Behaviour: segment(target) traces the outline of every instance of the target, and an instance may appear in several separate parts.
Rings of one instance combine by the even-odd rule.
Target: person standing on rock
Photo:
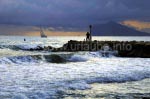
[[[86,41],[92,41],[92,25],[90,25],[89,28],[90,28],[90,32],[87,32],[86,37]]]
[[[86,37],[86,41],[90,41],[90,37],[91,39],[90,35],[90,34],[91,33],[87,32]]]

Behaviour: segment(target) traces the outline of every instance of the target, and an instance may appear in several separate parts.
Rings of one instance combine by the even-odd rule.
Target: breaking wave
[[[150,71],[149,64],[150,60],[146,59],[135,59],[131,60],[132,59],[116,58],[99,58],[100,60],[96,62],[86,62],[82,63],[82,67],[79,63],[59,64],[49,64],[45,63],[39,64],[39,66],[33,65],[35,64],[27,65],[18,65],[23,67],[13,66],[9,66],[8,68],[0,65],[0,71],[1,75],[5,78],[1,78],[1,79],[6,85],[1,87],[2,92],[7,90],[12,92],[11,94],[14,99],[31,98],[35,99],[42,98],[46,99],[49,98],[56,99],[64,96],[68,94],[66,90],[83,90],[90,89],[93,87],[89,84],[96,83],[120,83],[130,81],[136,81],[141,80],[146,78],[150,78]],[[31,59],[40,59],[45,56],[29,56],[27,57],[11,57],[15,60],[16,59],[21,61],[22,59],[28,61],[34,61]],[[6,83],[9,79],[12,86],[7,86],[7,83]],[[141,63],[136,63],[139,61],[137,60],[141,60]],[[67,58],[68,56],[65,55],[63,56]],[[89,55],[90,58],[94,57]],[[23,83],[26,87],[22,86]],[[86,53],[84,57],[89,53]],[[19,93],[21,89],[21,93],[17,94]],[[70,54],[69,57],[72,56]],[[119,61],[118,63],[116,62]],[[15,82],[16,84],[13,83]],[[14,88],[15,85],[15,90]]]
[[[83,90],[90,89],[93,87],[89,84],[96,83],[120,83],[130,81],[136,81],[141,80],[146,78],[150,78],[150,70],[149,66],[150,60],[148,59],[141,59],[135,58],[131,60],[132,59],[124,58],[114,58],[112,51],[111,53],[107,55],[103,55],[104,53],[100,51],[101,52],[82,52],[67,54],[61,54],[41,55],[37,55],[17,56],[1,58],[0,63],[6,64],[15,64],[13,65],[9,66],[2,65],[0,64],[0,74],[4,77],[0,79],[4,82],[1,82],[4,86],[0,89],[5,92],[6,91],[13,92],[9,95],[11,96],[11,94],[14,99],[31,98],[35,99],[42,98],[46,99],[49,98],[56,99],[64,96],[68,94],[66,90]],[[7,81],[13,85],[11,86],[7,86]],[[17,93],[21,91],[20,95]],[[57,63],[62,63],[60,64],[55,64]],[[81,62],[81,65],[80,63],[76,62]],[[18,64],[20,65],[14,65]]]
[[[66,60],[61,57],[56,55],[30,55],[26,56],[20,56],[6,57],[0,59],[0,63],[3,64],[17,64],[32,63],[47,62],[57,63],[61,63],[66,62],[64,61]]]
[[[6,49],[19,50],[25,50],[36,49],[40,47],[40,48],[44,48],[44,46],[40,45],[0,45],[0,49],[4,49],[8,48]]]
[[[85,62],[91,60],[95,58],[108,57],[113,57],[115,56],[111,53],[108,54],[107,52],[107,55],[103,55],[103,53],[101,52],[79,52],[79,53],[63,54],[58,54],[42,55],[34,55],[20,56],[4,57],[0,59],[0,63],[8,64],[15,63],[13,64],[29,63],[37,63],[43,61],[41,62],[55,63],[59,63],[74,62]]]

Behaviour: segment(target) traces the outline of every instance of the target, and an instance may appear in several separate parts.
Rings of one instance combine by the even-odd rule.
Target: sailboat
[[[42,29],[42,28],[40,28],[40,32],[41,38],[47,38],[47,34],[46,36],[43,30]]]

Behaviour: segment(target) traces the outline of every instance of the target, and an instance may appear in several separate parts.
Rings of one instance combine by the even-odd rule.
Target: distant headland
[[[140,31],[130,27],[128,27],[124,25],[120,24],[116,22],[111,21],[103,24],[95,24],[93,25],[92,34],[95,36],[150,36],[150,33]]]

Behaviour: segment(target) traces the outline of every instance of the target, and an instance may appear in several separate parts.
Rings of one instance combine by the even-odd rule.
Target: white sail
[[[40,33],[42,38],[47,38],[47,37],[41,27],[40,29]]]

